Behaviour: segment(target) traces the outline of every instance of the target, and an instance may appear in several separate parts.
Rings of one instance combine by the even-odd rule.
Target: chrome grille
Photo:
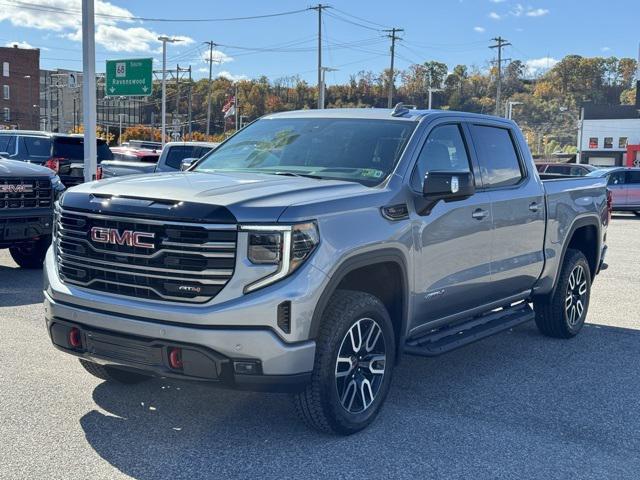
[[[203,303],[215,297],[232,277],[234,271],[237,234],[237,226],[224,224],[215,225],[183,223],[87,213],[58,207],[54,224],[55,246],[59,276],[63,282],[113,294],[144,299],[175,302]],[[131,231],[153,234],[154,249],[115,243],[99,243],[91,239],[91,230],[94,226],[100,229],[114,229],[120,232]]]
[[[48,208],[52,206],[52,186],[51,181],[47,178],[0,178],[0,210],[30,208]]]

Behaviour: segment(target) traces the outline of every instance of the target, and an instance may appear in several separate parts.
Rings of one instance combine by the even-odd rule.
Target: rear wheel
[[[569,249],[566,253],[557,286],[554,293],[534,300],[535,320],[540,331],[545,335],[557,338],[569,338],[574,336],[582,329],[588,311],[590,296],[591,280],[590,269],[586,258],[583,253],[577,250]]]
[[[389,315],[381,301],[368,293],[351,291],[339,291],[334,294],[323,316],[323,322],[317,341],[315,364],[311,382],[304,391],[294,396],[294,403],[297,411],[307,425],[319,431],[347,435],[360,431],[371,423],[379,412],[389,390],[395,358],[395,345],[393,329]]]
[[[35,241],[13,247],[9,249],[11,255],[13,259],[20,267],[28,269],[38,269],[42,268],[46,253],[51,243],[51,236],[47,235]]]
[[[124,384],[136,384],[150,379],[152,377],[146,375],[133,372],[116,367],[99,365],[99,364],[82,359],[79,359],[80,363],[87,372],[98,378],[108,381],[113,381]]]

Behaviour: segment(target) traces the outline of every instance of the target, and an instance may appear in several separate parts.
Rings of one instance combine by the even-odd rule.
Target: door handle
[[[489,213],[487,210],[484,210],[479,208],[475,210],[474,210],[472,214],[473,219],[481,220],[487,217]]]
[[[532,212],[537,212],[539,209],[539,204],[535,202],[532,202],[529,206],[529,210]]]

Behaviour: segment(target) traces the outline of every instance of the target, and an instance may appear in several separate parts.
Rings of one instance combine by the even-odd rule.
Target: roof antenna
[[[397,117],[402,116],[409,112],[409,110],[402,102],[398,102],[395,106],[392,111],[391,114],[393,117]]]

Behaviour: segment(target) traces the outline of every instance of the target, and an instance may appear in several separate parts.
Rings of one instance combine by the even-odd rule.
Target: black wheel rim
[[[343,408],[350,413],[360,413],[368,409],[373,403],[382,385],[385,373],[386,359],[386,348],[384,336],[379,323],[370,318],[363,318],[355,322],[345,335],[340,346],[336,362],[335,373],[336,385],[339,399]]]
[[[577,265],[571,272],[568,283],[565,304],[565,312],[568,323],[572,327],[577,326],[582,319],[586,309],[587,301],[587,278],[583,265]]]

